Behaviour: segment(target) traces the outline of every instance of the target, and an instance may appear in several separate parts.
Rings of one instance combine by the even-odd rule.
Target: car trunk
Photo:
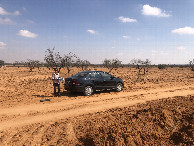
[[[70,90],[72,87],[73,86],[78,86],[81,84],[78,82],[79,78],[75,77],[69,77],[71,78],[66,78],[65,81],[65,88],[66,90]]]
[[[65,88],[66,90],[71,89],[71,88],[73,84],[73,79],[71,78],[66,78],[65,81]]]

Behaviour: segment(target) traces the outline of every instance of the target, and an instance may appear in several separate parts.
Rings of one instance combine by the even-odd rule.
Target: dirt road
[[[77,99],[76,98],[62,101],[60,102],[49,103],[49,101],[45,102],[41,102],[38,104],[34,104],[22,106],[7,108],[0,109],[0,130],[7,130],[11,128],[21,127],[32,124],[44,122],[55,121],[60,119],[64,119],[81,115],[98,112],[118,107],[123,107],[145,102],[147,101],[154,100],[171,97],[180,96],[194,95],[194,85],[187,86],[178,86],[170,88],[166,88],[158,89],[160,88],[149,90],[145,90],[130,92],[125,92],[106,94],[101,96],[101,95],[96,96],[94,95],[90,97],[85,97]]]

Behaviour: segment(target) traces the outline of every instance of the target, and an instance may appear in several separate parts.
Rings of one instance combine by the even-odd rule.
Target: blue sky
[[[43,61],[46,49],[55,47],[55,50],[61,52],[61,54],[72,52],[82,59],[86,59],[93,63],[101,63],[106,58],[110,59],[115,58],[119,59],[124,63],[128,63],[134,58],[145,60],[147,58],[151,60],[153,64],[158,64],[162,63],[169,64],[184,64],[194,58],[194,0],[106,0],[13,0],[0,0],[0,59],[9,62],[20,61],[28,59],[34,59]]]

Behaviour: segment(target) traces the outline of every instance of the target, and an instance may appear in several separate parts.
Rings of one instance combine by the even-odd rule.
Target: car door
[[[94,85],[96,89],[96,90],[100,90],[104,88],[104,81],[100,73],[98,72],[94,72],[90,73],[90,76],[91,80]]]
[[[114,78],[111,77],[113,76],[105,72],[101,72],[102,77],[104,81],[104,84],[103,84],[106,89],[113,88],[115,87],[116,81],[115,82]]]

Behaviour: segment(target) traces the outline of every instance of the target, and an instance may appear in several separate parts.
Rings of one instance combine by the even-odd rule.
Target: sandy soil
[[[68,144],[77,145],[127,145],[164,144],[168,145],[179,144],[186,144],[191,145],[193,141],[192,138],[193,120],[192,122],[193,110],[194,80],[193,75],[188,68],[171,68],[160,70],[156,68],[152,68],[147,75],[141,77],[141,82],[136,82],[137,75],[136,74],[137,70],[130,68],[120,68],[112,72],[112,74],[123,79],[125,83],[125,87],[123,91],[118,93],[113,91],[99,92],[87,98],[81,94],[71,94],[65,91],[63,92],[61,97],[54,97],[52,82],[50,79],[52,71],[45,68],[35,69],[32,73],[26,68],[0,68],[0,141],[0,145],[31,145],[38,144],[47,145]],[[66,77],[68,76],[65,70],[61,70],[61,76]],[[74,68],[71,74],[77,73],[81,69]],[[43,99],[50,99],[50,101],[40,102]],[[107,71],[104,67],[96,69]],[[177,142],[177,138],[182,139]]]

